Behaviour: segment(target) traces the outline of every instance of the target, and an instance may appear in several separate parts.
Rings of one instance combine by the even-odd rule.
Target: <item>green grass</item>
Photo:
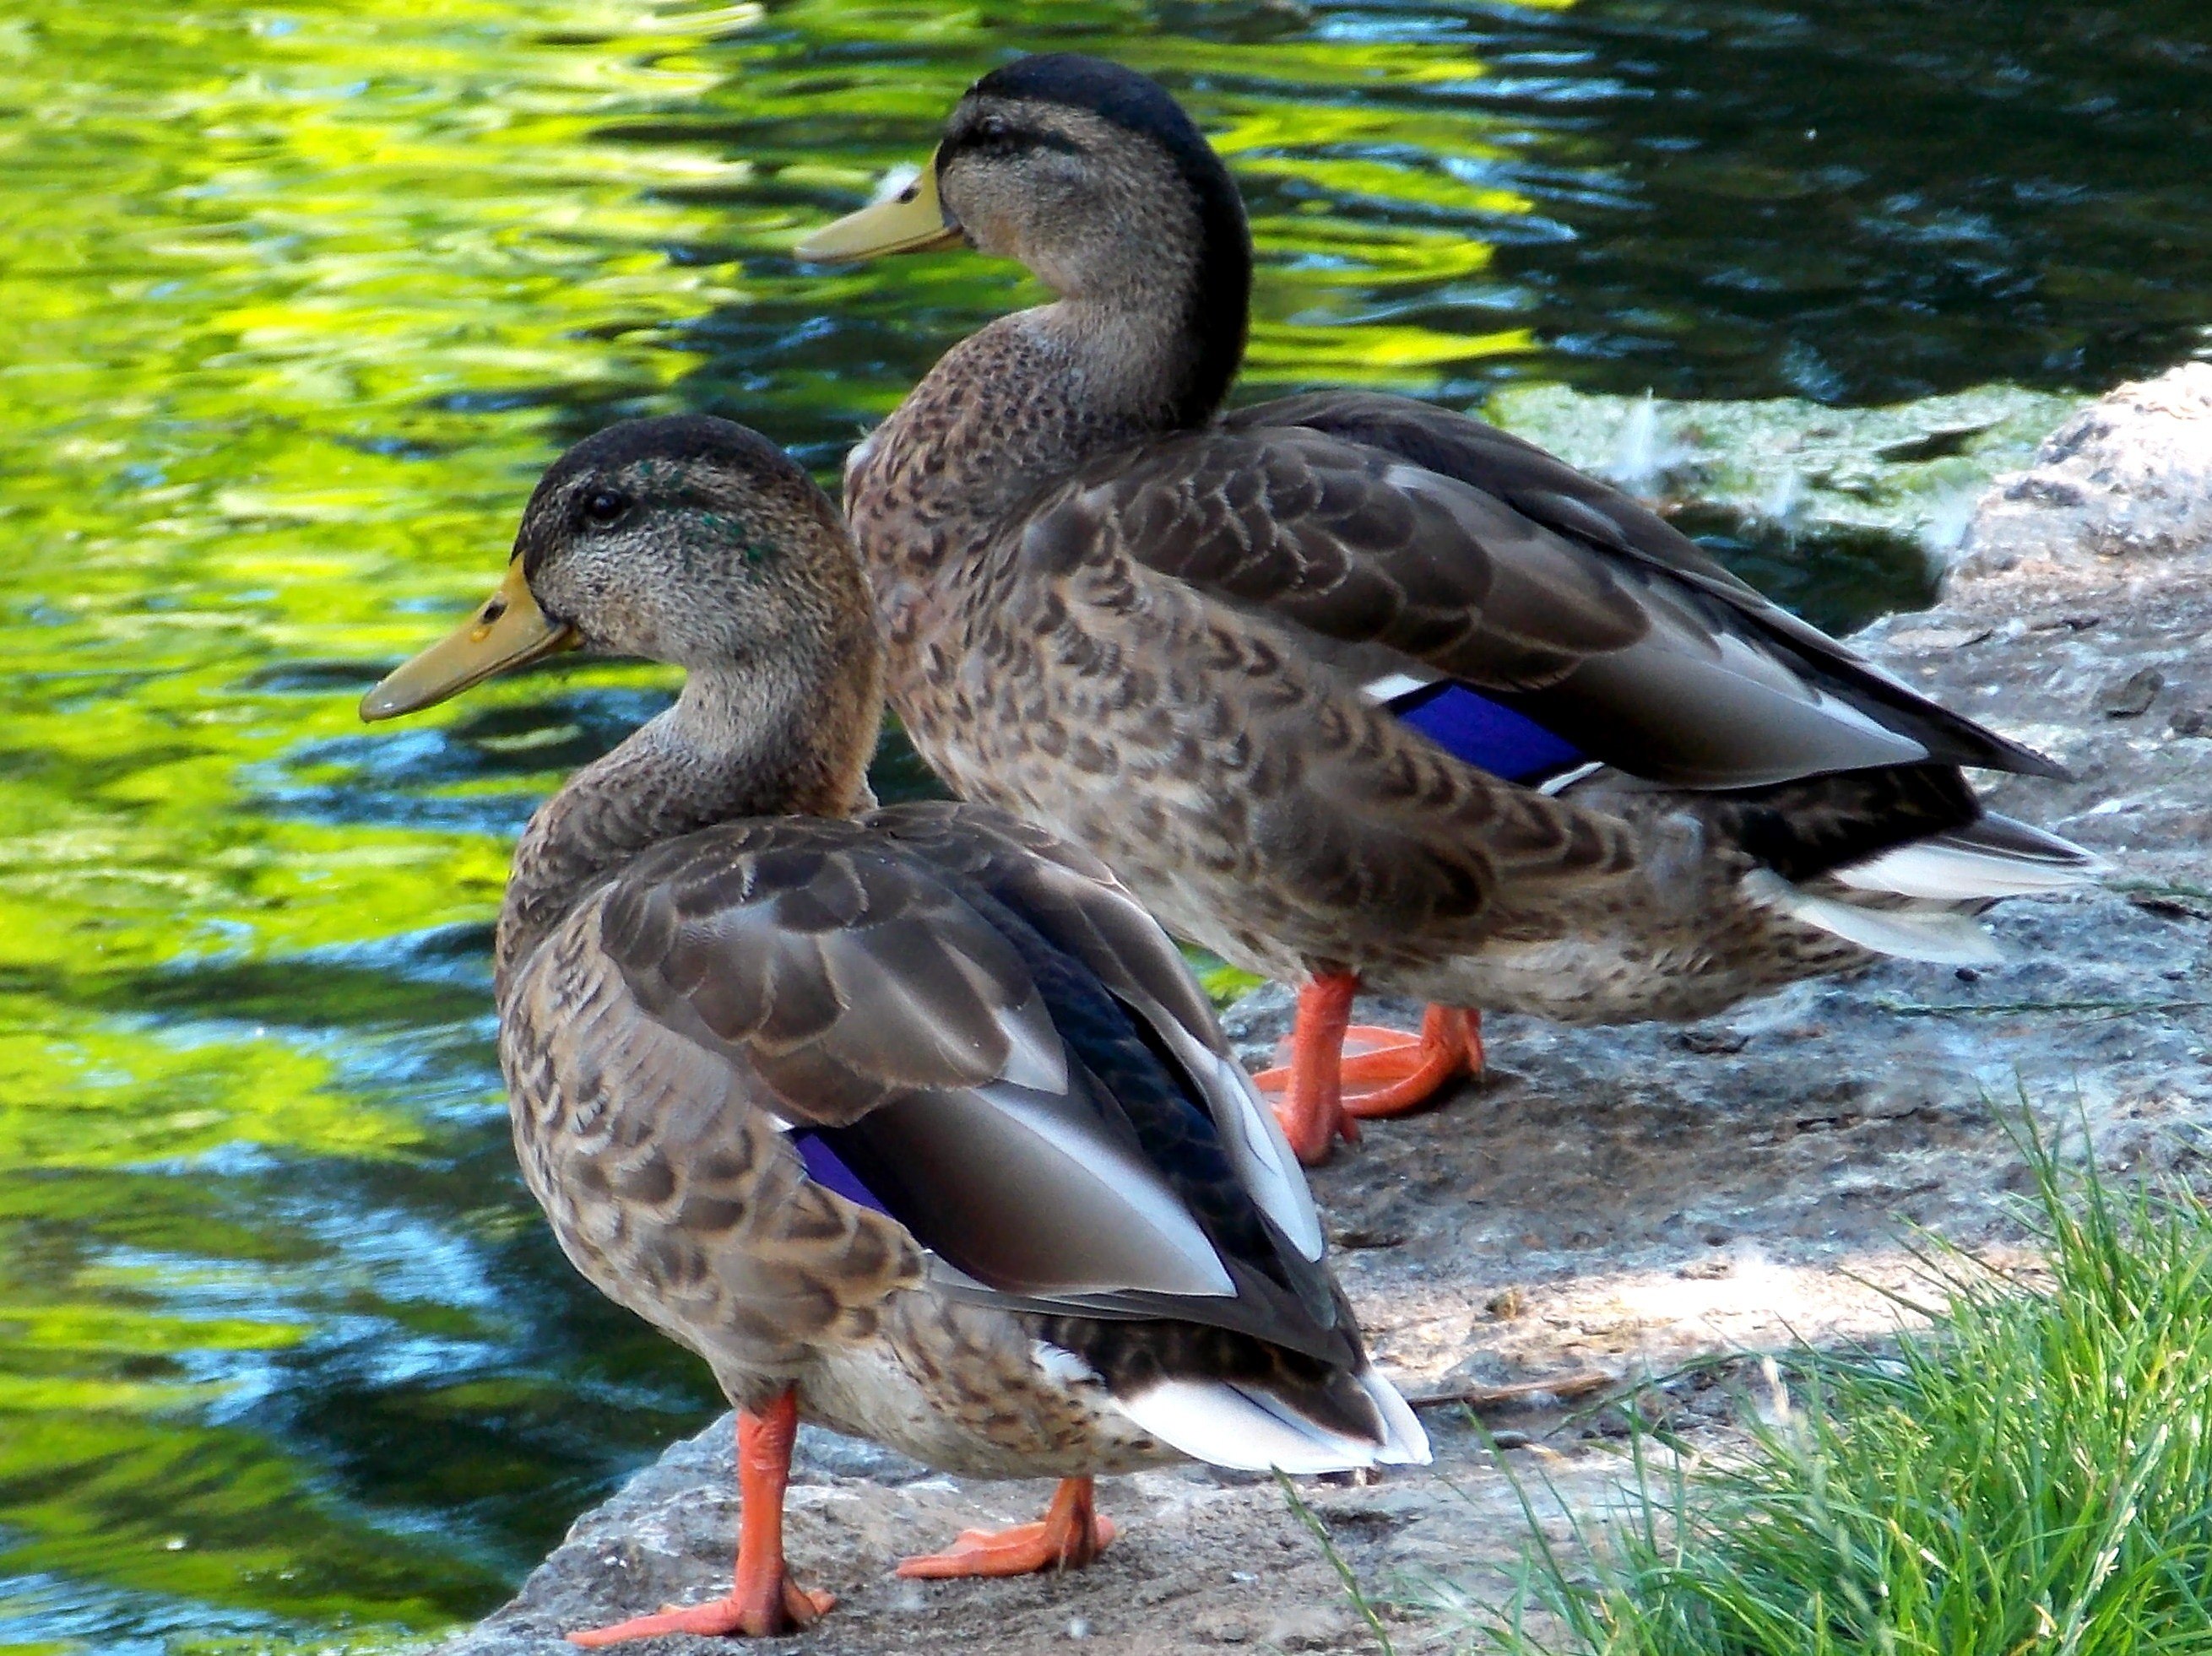
[[[2032,1129],[2025,1137],[2045,1261],[2033,1292],[2016,1278],[1938,1242],[1923,1257],[1938,1280],[1932,1325],[1878,1351],[1794,1357],[1747,1457],[1688,1471],[1647,1434],[1633,1439],[1635,1474],[1624,1511],[1577,1524],[1571,1544],[1559,1546],[1536,1532],[1518,1605],[1475,1617],[1480,1648],[1597,1656],[1814,1656],[1872,1652],[1900,1656],[2136,1656],[2212,1649],[2212,1209],[2182,1191],[2118,1192],[2092,1173],[2067,1174]]]

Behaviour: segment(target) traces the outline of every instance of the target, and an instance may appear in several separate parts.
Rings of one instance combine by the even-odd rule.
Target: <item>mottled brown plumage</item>
[[[1318,1469],[1425,1454],[1411,1414],[1367,1366],[1354,1320],[1326,1270],[1310,1198],[1172,944],[1095,859],[991,809],[941,804],[874,810],[863,776],[879,716],[879,650],[857,556],[827,500],[781,452],[727,422],[688,419],[617,426],[565,456],[532,497],[509,584],[460,638],[396,674],[366,704],[374,714],[417,707],[493,668],[471,649],[533,655],[563,637],[688,668],[677,704],[574,779],[534,816],[518,848],[496,938],[500,1046],[521,1168],[568,1256],[596,1286],[702,1356],[772,1462],[787,1453],[789,1410],[963,1474],[1085,1477],[1190,1453],[1243,1465],[1279,1437]],[[759,1562],[713,1625],[757,1633],[813,1613]],[[625,1638],[676,1626],[651,1618],[615,1631]]]
[[[957,343],[848,462],[847,503],[886,627],[890,696],[921,751],[963,797],[1005,806],[1097,852],[1172,931],[1278,980],[1346,977],[1448,1005],[1526,1010],[1573,1022],[1696,1017],[1791,980],[1865,962],[1876,949],[1960,960],[1987,946],[1959,915],[1995,895],[2079,878],[2089,859],[2060,840],[1981,814],[1961,764],[2056,775],[2049,761],[1923,698],[1748,588],[1644,507],[1480,421],[1394,396],[1331,391],[1218,413],[1243,343],[1250,249],[1234,184],[1180,109],[1143,76],[1090,58],[1026,58],[981,79],[951,114],[916,212],[937,211],[975,247],[1026,263],[1059,296]],[[1401,716],[1428,690],[1468,691],[1585,763],[1497,774]],[[823,234],[825,254],[860,256],[886,206]],[[1908,874],[1885,852],[1922,850]]]

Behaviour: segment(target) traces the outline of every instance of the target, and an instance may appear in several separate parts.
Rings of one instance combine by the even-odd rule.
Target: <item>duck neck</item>
[[[1154,436],[1205,425],[1218,409],[1238,369],[1245,343],[1251,275],[1250,245],[1240,198],[1217,161],[1203,188],[1195,181],[1141,234],[1124,234],[1114,254],[1097,258],[1049,304],[1001,318],[950,350],[879,431],[855,452],[848,476],[848,508],[880,587],[885,575],[924,579],[947,558],[982,549],[976,533],[1092,458]],[[931,533],[878,532],[887,525],[927,526]]]
[[[750,817],[787,816],[845,816],[873,805],[865,772],[877,737],[881,701],[879,651],[871,628],[823,650],[800,670],[765,671],[757,664],[692,670],[675,704],[574,778],[533,816],[517,846],[495,943],[495,992],[501,1001],[514,974],[579,900],[610,873],[657,844],[714,825]]]
[[[1218,410],[1240,365],[1246,338],[1250,283],[1250,250],[1241,206],[1231,190],[1223,204],[1229,210],[1210,215],[1194,201],[1188,233],[1110,270],[1109,277],[1009,320],[1027,335],[1055,376],[1060,400],[1090,412],[1097,434],[1146,436],[1202,426]]]

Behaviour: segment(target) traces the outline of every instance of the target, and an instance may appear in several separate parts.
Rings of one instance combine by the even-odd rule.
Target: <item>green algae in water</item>
[[[556,447],[550,403],[653,405],[687,365],[659,333],[742,295],[733,261],[680,261],[668,251],[724,231],[723,214],[653,196],[659,181],[712,182],[734,169],[709,148],[612,153],[591,136],[608,114],[690,101],[719,78],[691,58],[736,13],[670,21],[645,6],[337,5],[185,12],[75,1],[16,8],[0,39],[9,237],[0,253],[0,310],[15,324],[0,386],[0,510],[13,554],[0,582],[9,705],[0,775],[0,1642],[126,1653],[196,1639],[433,1628],[483,1608],[607,1472],[711,1407],[708,1388],[647,1337],[575,1294],[516,1197],[503,1149],[482,960],[507,830],[544,784],[542,759],[432,733],[365,744],[350,703],[381,664],[431,634],[495,573],[522,494]],[[658,684],[620,671],[594,676],[600,726]]]

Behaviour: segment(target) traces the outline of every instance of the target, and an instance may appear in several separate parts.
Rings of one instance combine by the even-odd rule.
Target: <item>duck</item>
[[[1097,854],[1173,933],[1253,974],[1299,986],[1286,1061],[1261,1075],[1301,1161],[1317,1162],[1363,1119],[1406,1112],[1481,1068],[1483,1010],[1586,1024],[1702,1018],[1780,986],[1895,956],[1965,965],[1996,957],[1974,913],[1996,898],[2060,889],[2094,877],[2098,860],[2073,843],[1984,808],[1965,768],[2063,779],[2058,763],[1934,701],[1765,597],[1643,504],[1482,420],[1404,396],[1334,388],[1230,408],[1248,327],[1254,247],[1237,185],[1196,124],[1157,82],[1102,58],[1061,53],[1018,58],[976,80],[951,111],[929,161],[898,190],[799,241],[798,259],[828,264],[960,246],[1025,265],[1052,296],[958,341],[848,458],[844,496],[886,635],[890,701],[923,757],[961,798],[997,805]],[[1426,1002],[1419,1033],[1350,1024],[1362,988]]]
[[[529,496],[504,579],[456,632],[386,676],[360,704],[365,720],[397,719],[566,649],[645,658],[686,670],[674,704],[569,779],[531,818],[517,845],[494,937],[498,1047],[520,1170],[568,1259],[594,1287],[703,1359],[736,1411],[740,1524],[731,1593],[568,1635],[586,1647],[671,1633],[768,1637],[812,1623],[833,1602],[791,1581],[780,1516],[798,1422],[810,1420],[964,1477],[1060,1478],[1044,1518],[901,1562],[904,1577],[1003,1575],[1087,1564],[1115,1536],[1096,1508],[1095,1477],[1184,1459],[1302,1475],[1427,1460],[1420,1423],[1368,1358],[1300,1170],[1174,943],[1097,859],[994,808],[941,801],[878,807],[865,776],[882,718],[882,646],[859,556],[831,500],[785,452],[744,425],[703,415],[617,423],[562,455]]]

